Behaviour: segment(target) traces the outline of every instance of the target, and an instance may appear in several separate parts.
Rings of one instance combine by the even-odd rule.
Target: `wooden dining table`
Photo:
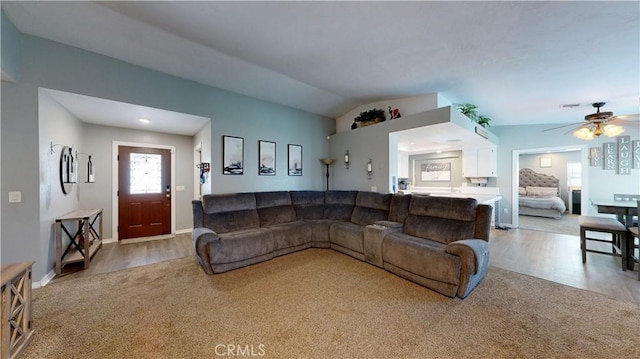
[[[633,226],[633,217],[638,215],[638,208],[637,201],[627,200],[622,200],[599,198],[590,199],[591,204],[595,207],[598,213],[608,214],[612,214],[616,215],[618,220],[627,227]],[[629,256],[633,255],[634,245],[633,239],[629,233],[626,240],[627,244],[625,253]],[[634,260],[627,260],[627,269],[634,269]]]

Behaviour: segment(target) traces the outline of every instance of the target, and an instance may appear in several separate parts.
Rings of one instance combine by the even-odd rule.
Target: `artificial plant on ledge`
[[[491,118],[487,117],[483,115],[478,115],[477,110],[477,106],[472,104],[457,104],[456,106],[458,110],[463,114],[468,117],[473,121],[477,123],[482,127],[486,127],[490,126]]]

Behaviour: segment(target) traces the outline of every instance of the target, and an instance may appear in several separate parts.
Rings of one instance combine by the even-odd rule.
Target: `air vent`
[[[561,103],[560,108],[571,108],[580,107],[580,104],[562,104]]]

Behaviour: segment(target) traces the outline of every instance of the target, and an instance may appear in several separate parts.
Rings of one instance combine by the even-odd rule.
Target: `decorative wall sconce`
[[[373,172],[372,159],[369,159],[367,163],[367,174],[369,181],[372,177]]]
[[[203,162],[201,163],[196,165],[196,167],[200,169],[200,183],[203,184],[206,182],[206,178],[205,173],[209,173],[210,171],[210,163],[207,163]]]
[[[95,177],[93,167],[92,158],[92,154],[89,154],[80,152],[80,153],[76,152],[76,160],[79,160],[79,155],[84,155],[88,157],[87,166],[87,175],[85,183],[95,183]]]
[[[344,157],[344,161],[346,169],[350,169],[349,168],[350,161],[349,150],[346,150]]]

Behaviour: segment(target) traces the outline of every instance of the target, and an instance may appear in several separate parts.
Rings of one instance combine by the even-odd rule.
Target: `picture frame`
[[[288,144],[288,176],[302,176],[302,145]]]
[[[541,168],[552,168],[551,157],[540,157],[539,161],[540,167]]]
[[[258,149],[259,149],[258,164],[258,174],[261,176],[276,176],[276,143],[269,141],[259,140]]]
[[[223,162],[222,175],[243,175],[244,171],[244,138],[232,136],[223,135]]]

